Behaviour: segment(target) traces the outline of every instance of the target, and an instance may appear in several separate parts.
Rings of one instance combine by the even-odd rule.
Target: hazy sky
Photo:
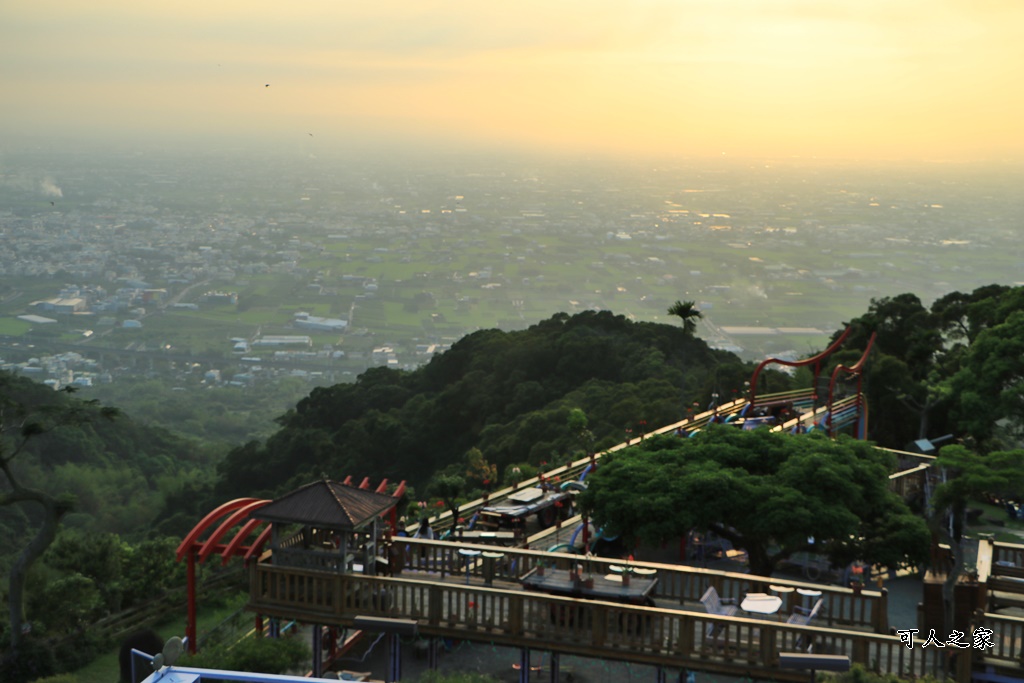
[[[1018,0],[515,0],[499,1],[375,0],[223,1],[5,0],[0,4],[0,142],[25,136],[89,137],[95,134],[152,138],[239,139],[254,144],[338,147],[353,141],[382,139],[592,151],[683,155],[804,156],[880,159],[1024,159],[1024,2]]]

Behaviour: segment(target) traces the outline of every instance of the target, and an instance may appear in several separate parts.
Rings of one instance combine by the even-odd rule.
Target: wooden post
[[[876,613],[875,618],[875,632],[882,634],[889,634],[888,617],[888,593],[887,589],[883,587],[880,591],[880,597],[875,606]]]
[[[312,636],[312,678],[320,678],[322,674],[322,665],[323,655],[322,651],[323,637],[323,626],[319,624],[313,624],[311,628]]]

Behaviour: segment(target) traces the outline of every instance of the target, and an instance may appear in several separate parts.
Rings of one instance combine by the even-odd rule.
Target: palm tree
[[[696,330],[698,320],[703,318],[702,312],[698,309],[694,301],[681,301],[677,300],[673,305],[668,308],[667,314],[677,316],[682,320],[684,332],[689,335],[693,335]]]

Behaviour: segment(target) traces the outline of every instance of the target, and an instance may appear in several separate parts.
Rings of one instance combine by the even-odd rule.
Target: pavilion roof
[[[398,503],[398,499],[390,495],[347,485],[336,481],[322,479],[300,487],[254,511],[250,517],[273,522],[308,524],[322,528],[350,531],[361,528]]]

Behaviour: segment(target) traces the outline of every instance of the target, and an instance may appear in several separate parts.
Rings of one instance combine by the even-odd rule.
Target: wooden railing
[[[710,410],[680,421],[653,430],[643,436],[639,435],[596,454],[594,458],[598,460],[605,454],[612,453],[640,442],[644,436],[674,432],[679,427],[699,427],[705,425],[716,415],[732,413],[741,409],[746,403],[746,399],[737,399]],[[458,516],[468,518],[483,507],[504,499],[519,489],[534,487],[540,483],[540,477],[533,477],[514,486],[504,488],[490,493],[486,501],[482,498],[471,501],[460,506]],[[543,476],[545,480],[569,480],[581,474],[591,464],[591,459],[587,457],[576,460],[571,463],[545,472]],[[431,526],[438,533],[453,526],[453,517],[450,510],[431,518]],[[417,527],[413,524],[409,529],[411,534]]]
[[[293,547],[279,549],[273,552],[273,556],[277,558],[276,562],[281,565],[286,565],[301,568],[322,570],[323,571],[338,572],[342,571],[346,559],[340,553],[323,550],[306,549]]]
[[[1024,545],[1020,544],[1000,542],[992,542],[992,575],[1009,576],[1020,578],[1024,578]]]
[[[768,592],[768,585],[792,587],[794,591],[788,594],[786,609],[802,598],[794,589],[819,590],[824,603],[819,619],[825,625],[868,630],[878,633],[888,633],[888,591],[864,590],[858,594],[847,588],[689,566],[646,562],[632,562],[629,567],[645,571],[653,571],[659,580],[651,596],[660,601],[701,609],[700,598],[709,586],[714,586],[721,597],[741,600],[748,592]],[[440,579],[450,576],[465,576],[467,572],[474,583],[481,583],[486,580],[516,582],[540,563],[560,569],[569,569],[578,565],[584,574],[606,575],[612,572],[611,566],[625,564],[622,560],[608,558],[494,546],[472,545],[412,538],[394,539],[392,554],[401,553],[402,557],[395,565],[404,565],[403,575],[414,576],[413,572],[429,573]],[[502,554],[500,558],[468,557],[458,553],[465,548]]]
[[[986,652],[983,659],[986,664],[1018,668],[1024,666],[1024,619],[1015,617],[983,612],[979,610],[976,614],[973,621],[975,628],[982,627],[992,630],[992,649]]]
[[[676,609],[639,607],[606,602],[575,600],[526,591],[401,578],[330,574],[259,563],[253,566],[249,609],[265,615],[298,618],[315,623],[351,626],[356,615],[416,619],[422,634],[486,640],[501,645],[540,648],[592,657],[743,673],[756,669],[777,679],[792,678],[792,673],[778,669],[778,652],[801,651],[850,655],[852,661],[881,672],[908,675],[938,674],[944,655],[938,648],[907,647],[895,636],[815,626],[797,626],[778,621],[712,615]]]

